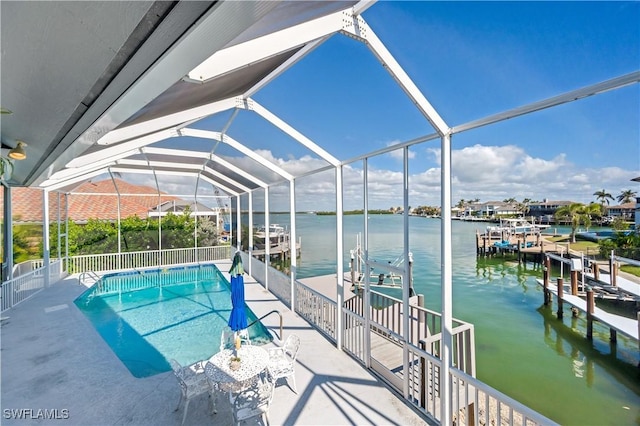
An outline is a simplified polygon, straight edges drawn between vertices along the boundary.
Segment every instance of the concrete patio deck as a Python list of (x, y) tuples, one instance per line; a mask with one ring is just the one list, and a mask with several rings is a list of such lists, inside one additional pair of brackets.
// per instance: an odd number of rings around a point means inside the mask
[[(183, 412), (174, 410), (180, 396), (178, 383), (171, 372), (140, 379), (133, 377), (72, 301), (87, 288), (78, 283), (77, 276), (71, 276), (56, 283), (3, 315), (10, 318), (3, 321), (0, 334), (2, 425), (45, 424), (104, 425), (163, 425), (180, 424)], [(284, 338), (295, 332), (302, 341), (296, 368), (297, 395), (282, 381), (278, 382), (269, 416), (271, 425), (422, 425), (427, 421), (348, 355), (335, 349), (333, 345), (305, 321), (286, 307), (250, 277), (246, 277), (246, 301), (258, 318), (276, 308), (284, 317)], [(209, 414), (207, 395), (191, 400), (185, 424), (231, 425), (232, 418), (228, 401), (222, 396), (218, 398), (218, 414)], [(57, 410), (58, 420), (36, 419), (39, 410)], [(262, 322), (273, 330), (278, 330), (279, 318), (272, 314)], [(15, 419), (15, 410), (29, 410), (27, 419)], [(230, 262), (219, 262), (218, 266), (222, 272), (229, 269)], [(246, 424), (255, 424), (256, 420), (249, 420)]]

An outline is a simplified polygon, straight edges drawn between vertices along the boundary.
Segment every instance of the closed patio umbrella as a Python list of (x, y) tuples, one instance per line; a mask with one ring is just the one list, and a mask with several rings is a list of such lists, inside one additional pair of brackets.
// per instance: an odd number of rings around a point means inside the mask
[(245, 308), (244, 281), (243, 277), (244, 271), (239, 251), (237, 252), (233, 260), (232, 266), (230, 270), (231, 278), (231, 294), (232, 308), (229, 320), (227, 325), (234, 331), (238, 331), (247, 328), (247, 318)]

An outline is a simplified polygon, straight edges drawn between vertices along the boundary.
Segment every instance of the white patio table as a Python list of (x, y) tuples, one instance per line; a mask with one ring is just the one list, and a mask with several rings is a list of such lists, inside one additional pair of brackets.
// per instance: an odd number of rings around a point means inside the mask
[[(266, 369), (269, 358), (268, 352), (259, 346), (251, 345), (241, 346), (236, 355), (234, 350), (228, 349), (222, 350), (211, 357), (208, 361), (213, 364), (216, 368), (205, 372), (210, 380), (219, 384), (221, 390), (231, 393), (238, 393), (252, 385), (259, 373)], [(240, 358), (240, 364), (238, 369), (234, 370), (231, 369), (231, 358), (236, 356)]]

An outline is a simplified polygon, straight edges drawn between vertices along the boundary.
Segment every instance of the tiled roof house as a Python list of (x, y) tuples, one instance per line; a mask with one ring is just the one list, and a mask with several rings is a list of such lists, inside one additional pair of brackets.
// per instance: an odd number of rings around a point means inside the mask
[[(117, 191), (111, 179), (93, 182), (89, 181), (80, 185), (73, 190), (68, 197), (69, 203), (69, 218), (77, 223), (84, 223), (90, 218), (106, 220), (118, 220), (117, 192), (121, 194), (120, 201), (120, 216), (124, 218), (136, 215), (141, 218), (147, 218), (149, 210), (167, 201), (179, 200), (179, 198), (161, 193), (159, 197), (156, 188), (132, 184), (116, 178)], [(14, 223), (42, 223), (42, 206), (43, 196), (41, 190), (34, 188), (12, 188), (12, 206)], [(58, 193), (49, 193), (50, 219), (53, 222), (57, 220), (57, 213)], [(64, 215), (64, 202), (65, 197), (61, 196), (61, 215)], [(0, 192), (0, 203), (4, 202), (2, 190)]]

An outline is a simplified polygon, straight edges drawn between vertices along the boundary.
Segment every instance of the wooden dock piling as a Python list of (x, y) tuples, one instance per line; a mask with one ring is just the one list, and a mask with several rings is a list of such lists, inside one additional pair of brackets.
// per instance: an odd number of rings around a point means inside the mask
[(558, 277), (560, 278), (557, 278), (557, 290), (558, 304), (557, 315), (558, 319), (562, 319), (563, 317), (563, 298), (564, 294), (563, 283), (563, 278)]
[(570, 272), (571, 286), (571, 294), (575, 296), (579, 295), (578, 294), (578, 271), (576, 270), (571, 270)]
[(586, 303), (587, 311), (587, 334), (586, 336), (588, 340), (593, 340), (593, 315), (595, 307), (594, 294), (593, 289), (589, 287), (586, 292), (587, 299)]

